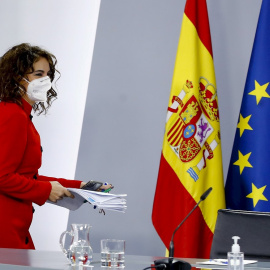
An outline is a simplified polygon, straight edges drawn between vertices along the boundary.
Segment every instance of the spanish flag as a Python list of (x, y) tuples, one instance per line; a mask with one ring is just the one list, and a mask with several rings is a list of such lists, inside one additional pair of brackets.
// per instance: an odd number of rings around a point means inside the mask
[(209, 258), (213, 234), (218, 210), (225, 207), (220, 130), (218, 103), (209, 23), (206, 0), (187, 0), (184, 13), (181, 32), (178, 46), (165, 127), (163, 146), (152, 214), (153, 225), (166, 247), (168, 248), (174, 230), (192, 209), (200, 199), (201, 195), (209, 188), (214, 188), (210, 194), (189, 217), (176, 233), (174, 239), (174, 257)]

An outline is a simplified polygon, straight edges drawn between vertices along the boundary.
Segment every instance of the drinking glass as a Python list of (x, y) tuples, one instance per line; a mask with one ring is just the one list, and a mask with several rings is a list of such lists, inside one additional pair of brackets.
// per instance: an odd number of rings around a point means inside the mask
[(124, 268), (125, 266), (124, 259), (126, 258), (124, 257), (125, 251), (125, 240), (109, 239), (102, 239), (101, 242), (101, 265), (102, 267), (113, 268)]

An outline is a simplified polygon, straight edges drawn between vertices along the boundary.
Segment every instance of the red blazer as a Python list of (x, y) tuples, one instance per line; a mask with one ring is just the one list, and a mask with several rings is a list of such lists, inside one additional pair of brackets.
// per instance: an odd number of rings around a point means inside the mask
[(34, 245), (28, 230), (32, 221), (33, 211), (32, 202), (42, 206), (45, 203), (49, 196), (51, 189), (51, 185), (48, 181), (57, 181), (65, 187), (72, 187), (79, 188), (81, 181), (54, 178), (38, 175), (38, 170), (41, 165), (42, 152), (39, 135), (32, 122), (30, 115), (32, 107), (22, 98), (23, 108), (14, 103), (0, 102), (0, 217), (0, 248), (34, 249)]

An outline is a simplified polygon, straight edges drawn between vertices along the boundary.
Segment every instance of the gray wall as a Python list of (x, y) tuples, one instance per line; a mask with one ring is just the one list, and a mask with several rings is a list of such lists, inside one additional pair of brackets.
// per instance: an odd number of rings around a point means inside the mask
[[(71, 223), (89, 223), (93, 226), (91, 236), (94, 252), (99, 252), (99, 241), (103, 238), (111, 238), (126, 239), (126, 254), (164, 255), (164, 246), (153, 228), (151, 220), (152, 207), (162, 145), (165, 120), (177, 46), (185, 4), (185, 0), (102, 0), (91, 72), (78, 160), (76, 171), (76, 179), (109, 181), (115, 185), (114, 193), (128, 193), (128, 209), (125, 214), (109, 212), (104, 216), (86, 204), (77, 211), (70, 213), (68, 229)], [(226, 177), (235, 132), (238, 115), (261, 3), (259, 0), (207, 0), (208, 6), (220, 109), (224, 172)]]

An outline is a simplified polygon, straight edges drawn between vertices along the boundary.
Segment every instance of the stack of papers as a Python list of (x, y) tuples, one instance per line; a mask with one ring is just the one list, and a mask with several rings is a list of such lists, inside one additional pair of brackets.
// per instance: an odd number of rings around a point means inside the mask
[(54, 203), (50, 201), (46, 201), (48, 202), (58, 206), (64, 207), (70, 210), (76, 210), (82, 205), (86, 202), (87, 202), (100, 209), (116, 211), (121, 212), (125, 212), (126, 208), (127, 208), (126, 203), (126, 199), (124, 198), (128, 195), (126, 194), (121, 194), (119, 195), (102, 192), (98, 192), (80, 189), (72, 188), (68, 188), (69, 191), (73, 194), (75, 198), (65, 197), (63, 199), (59, 200), (55, 203)]
[[(228, 260), (226, 259), (210, 259), (209, 261), (199, 262), (196, 263), (198, 264), (214, 265), (228, 265)], [(249, 264), (255, 263), (258, 261), (254, 260), (245, 260), (243, 261), (244, 265)]]

